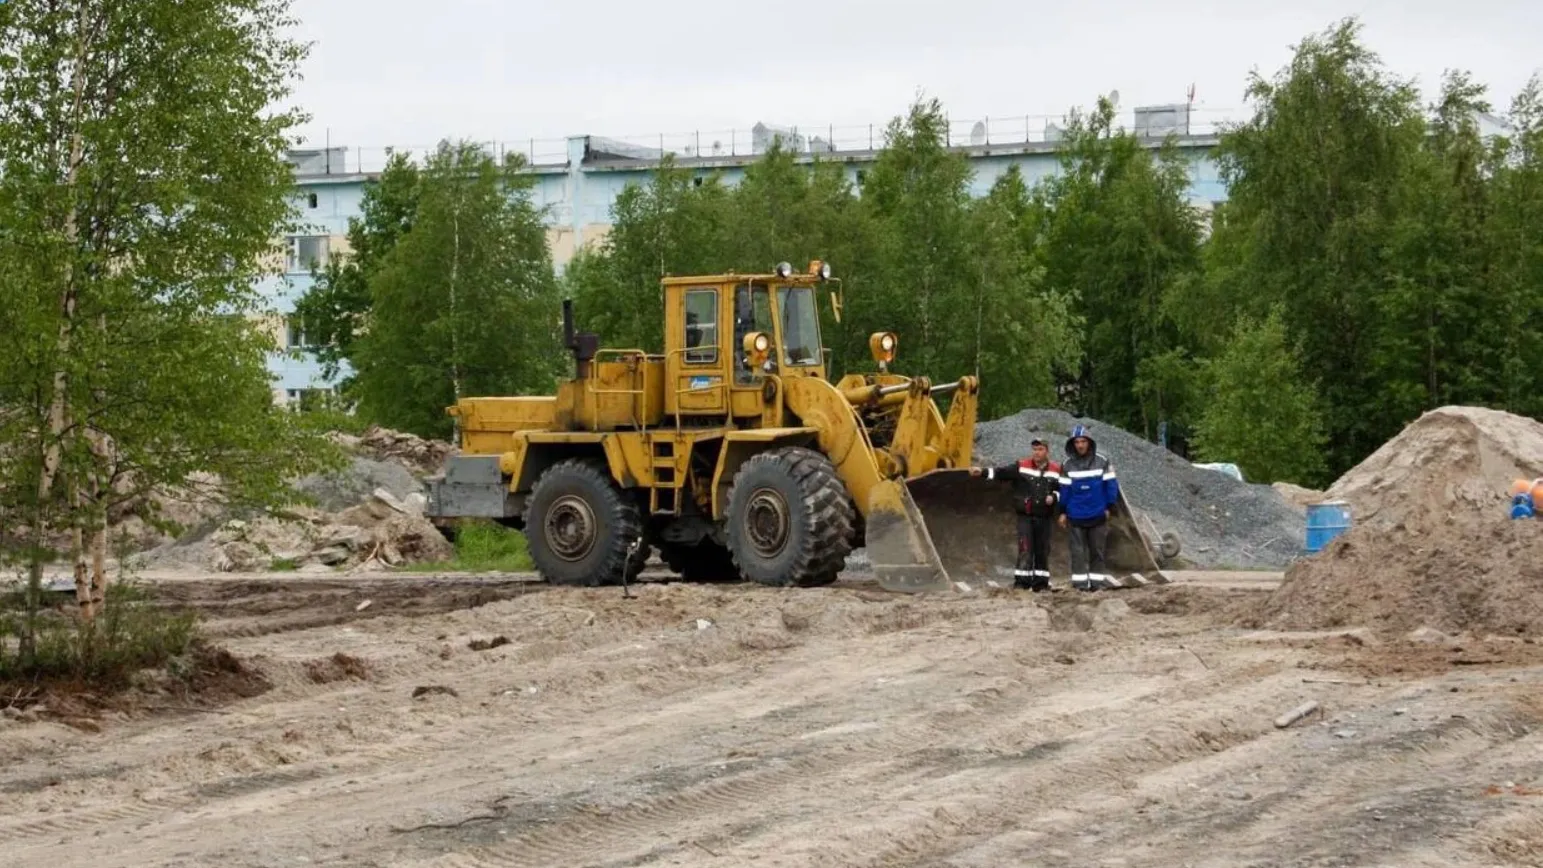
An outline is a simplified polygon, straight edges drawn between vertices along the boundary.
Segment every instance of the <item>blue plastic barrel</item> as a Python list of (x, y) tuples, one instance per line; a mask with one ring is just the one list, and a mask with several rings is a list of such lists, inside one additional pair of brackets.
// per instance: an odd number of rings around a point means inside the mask
[(1351, 510), (1348, 503), (1341, 501), (1333, 501), (1308, 505), (1306, 516), (1306, 550), (1311, 553), (1321, 551), (1332, 540), (1350, 528), (1351, 524)]

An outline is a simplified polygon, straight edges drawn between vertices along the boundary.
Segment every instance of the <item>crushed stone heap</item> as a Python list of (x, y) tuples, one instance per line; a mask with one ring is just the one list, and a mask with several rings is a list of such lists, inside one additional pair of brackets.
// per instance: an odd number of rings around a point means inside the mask
[(1543, 525), (1537, 520), (1512, 521), (1507, 506), (1511, 481), (1543, 475), (1543, 425), (1532, 419), (1484, 408), (1446, 407), (1427, 412), (1331, 486), (1327, 497), (1351, 503), (1353, 528), (1287, 571), (1283, 584), (1264, 602), (1255, 623), (1277, 629), (1326, 629), (1361, 626), (1388, 636), (1424, 629), (1480, 635), (1543, 635)]
[(1305, 537), (1303, 514), (1270, 485), (1243, 483), (1213, 470), (1198, 468), (1159, 445), (1096, 419), (1079, 418), (1060, 410), (1027, 409), (1008, 417), (976, 425), (975, 463), (984, 466), (1006, 463), (1028, 455), (1032, 438), (1040, 437), (1049, 441), (1053, 460), (1064, 458), (1065, 441), (1074, 424), (1088, 424), (1100, 451), (1112, 461), (1130, 506), (1147, 515), (1160, 533), (1173, 532), (1181, 541), (1180, 559), (1200, 568), (1281, 568), (1301, 553)]

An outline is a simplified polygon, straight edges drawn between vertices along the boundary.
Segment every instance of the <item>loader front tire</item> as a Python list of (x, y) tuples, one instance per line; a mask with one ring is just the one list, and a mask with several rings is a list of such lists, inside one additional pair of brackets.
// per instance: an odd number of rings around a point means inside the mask
[(526, 534), (531, 558), (542, 577), (552, 584), (593, 586), (621, 584), (624, 578), (635, 578), (646, 560), (646, 546), (634, 553), (633, 548), (643, 535), (641, 515), (637, 504), (622, 491), (602, 468), (584, 460), (568, 460), (553, 465), (544, 472), (533, 487), (525, 517)]
[(746, 579), (773, 586), (817, 586), (832, 583), (851, 550), (855, 512), (851, 498), (829, 459), (819, 452), (801, 447), (785, 447), (757, 455), (745, 462), (734, 477), (727, 503), (726, 530), (734, 564)]

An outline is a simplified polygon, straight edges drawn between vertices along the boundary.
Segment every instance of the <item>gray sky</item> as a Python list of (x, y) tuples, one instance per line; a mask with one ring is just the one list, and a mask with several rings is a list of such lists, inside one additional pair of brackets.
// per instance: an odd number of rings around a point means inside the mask
[(1363, 18), (1366, 40), (1393, 69), (1432, 91), (1445, 67), (1467, 68), (1491, 87), (1491, 99), (1501, 108), (1543, 62), (1543, 0), (1296, 0), (1290, 3), (1207, 0), (1063, 0), (1053, 3), (1016, 0), (854, 2), (850, 0), (644, 4), (614, 0), (294, 0), (303, 38), (316, 42), (295, 97), (314, 117), (303, 132), (318, 146), (328, 128), (334, 146), (426, 145), (446, 136), (513, 141), (588, 133), (621, 137), (748, 128), (758, 121), (806, 126), (879, 124), (904, 109), (919, 89), (942, 100), (953, 118), (1008, 118), (1057, 114), (1118, 88), (1122, 107), (1182, 101), (1192, 82), (1201, 108), (1241, 113), (1246, 74), (1254, 67), (1271, 74), (1287, 61), (1291, 44), (1351, 13)]

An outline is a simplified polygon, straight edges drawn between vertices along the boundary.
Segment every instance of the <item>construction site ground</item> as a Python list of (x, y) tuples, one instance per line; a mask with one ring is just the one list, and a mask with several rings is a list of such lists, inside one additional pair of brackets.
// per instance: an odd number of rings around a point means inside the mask
[[(202, 696), (148, 698), (83, 720), (0, 721), (0, 863), (10, 866), (720, 866), (1335, 866), (1538, 865), (1543, 853), (1543, 647), (1517, 638), (1387, 643), (1362, 633), (1274, 633), (1241, 626), (1279, 574), (1181, 574), (1173, 584), (1112, 592), (1039, 596), (999, 589), (960, 597), (903, 598), (853, 576), (825, 589), (644, 583), (630, 590), (550, 588), (527, 576), (283, 575), (150, 575), (164, 598), (201, 611), (206, 634), (267, 690), (215, 703)], [(1282, 729), (1275, 718), (1309, 700), (1321, 709)]]

